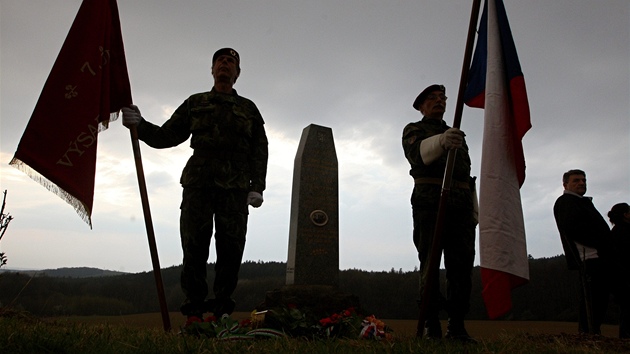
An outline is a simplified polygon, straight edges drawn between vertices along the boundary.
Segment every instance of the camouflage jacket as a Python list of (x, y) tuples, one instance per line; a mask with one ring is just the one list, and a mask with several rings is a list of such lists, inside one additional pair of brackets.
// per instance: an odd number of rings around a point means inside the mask
[(160, 127), (144, 120), (138, 125), (138, 137), (152, 148), (166, 148), (176, 146), (187, 140), (192, 135), (190, 145), (194, 150), (183, 171), (180, 181), (183, 187), (193, 187), (212, 186), (228, 189), (234, 188), (262, 193), (265, 188), (268, 154), (268, 142), (264, 128), (264, 121), (256, 106), (252, 101), (238, 95), (235, 90), (233, 95), (219, 93), (214, 90), (192, 95), (180, 105), (169, 119)]
[[(411, 167), (409, 174), (415, 179), (423, 178), (443, 179), (448, 154), (445, 150), (441, 157), (429, 165), (424, 164), (420, 152), (420, 145), (423, 140), (432, 136), (443, 133), (450, 128), (443, 120), (437, 120), (424, 117), (421, 121), (409, 124), (403, 129), (402, 144), (405, 155)], [(471, 161), (468, 151), (468, 147), (464, 140), (463, 147), (457, 150), (453, 174), (453, 181), (468, 183), (472, 189), (466, 190), (455, 188), (451, 190), (449, 203), (454, 206), (468, 209), (473, 207), (471, 191), (474, 187), (474, 180), (470, 177), (471, 167)], [(441, 192), (441, 184), (416, 184), (414, 190), (414, 196), (412, 200), (414, 206), (432, 208), (437, 208)]]

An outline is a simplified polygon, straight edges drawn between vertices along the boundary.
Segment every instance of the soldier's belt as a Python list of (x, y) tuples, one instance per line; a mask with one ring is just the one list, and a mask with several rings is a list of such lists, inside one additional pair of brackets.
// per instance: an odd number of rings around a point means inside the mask
[(206, 158), (214, 158), (222, 160), (228, 160), (247, 161), (247, 154), (238, 152), (226, 151), (219, 151), (207, 150), (195, 149), (193, 153), (194, 156)]
[[(417, 184), (431, 184), (440, 185), (440, 187), (443, 183), (443, 180), (439, 178), (421, 177), (419, 178), (414, 178), (414, 183)], [(452, 180), (451, 183), (451, 187), (461, 189), (466, 189), (466, 190), (470, 189), (470, 186), (468, 182), (467, 182)]]

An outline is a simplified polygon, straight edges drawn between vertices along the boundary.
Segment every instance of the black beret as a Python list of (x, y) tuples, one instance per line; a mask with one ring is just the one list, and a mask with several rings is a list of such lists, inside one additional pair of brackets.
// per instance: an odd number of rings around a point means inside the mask
[(231, 48), (223, 48), (218, 50), (214, 53), (212, 60), (212, 64), (214, 64), (218, 57), (222, 55), (225, 55), (230, 56), (236, 59), (237, 63), (240, 67), (240, 58), (238, 52)]
[(420, 107), (429, 94), (434, 91), (441, 91), (445, 94), (445, 86), (443, 85), (437, 84), (433, 84), (424, 89), (417, 97), (413, 103), (413, 107), (417, 110), (420, 110)]

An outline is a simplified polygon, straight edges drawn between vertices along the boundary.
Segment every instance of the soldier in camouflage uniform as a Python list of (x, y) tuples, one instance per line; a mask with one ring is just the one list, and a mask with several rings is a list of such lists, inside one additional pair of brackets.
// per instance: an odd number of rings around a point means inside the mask
[[(232, 87), (240, 73), (240, 59), (238, 53), (230, 48), (222, 48), (215, 53), (212, 60), (212, 71), (214, 85), (211, 91), (192, 95), (182, 103), (161, 127), (144, 120), (136, 106), (123, 109), (123, 123), (128, 127), (136, 125), (139, 139), (154, 148), (165, 148), (177, 146), (185, 141), (192, 135), (190, 145), (194, 151), (183, 171), (180, 182), (183, 188), (180, 223), (181, 240), (183, 252), (183, 269), (181, 275), (181, 286), (186, 298), (181, 310), (185, 316), (201, 318), (204, 312), (212, 312), (217, 316), (232, 313), (235, 304), (231, 296), (236, 287), (245, 244), (248, 214), (248, 204), (258, 208), (263, 202), (268, 156), (268, 142), (264, 128), (264, 121), (255, 104), (250, 100), (240, 96)], [(214, 226), (217, 258), (215, 268), (215, 280), (213, 285), (214, 299), (206, 299), (208, 292), (206, 269)]]
[(442, 331), (438, 316), (439, 310), (443, 308), (447, 310), (449, 317), (448, 329), (446, 337), (465, 341), (472, 341), (464, 326), (464, 317), (469, 309), (469, 302), (472, 285), (471, 276), (475, 254), (475, 232), (476, 222), (475, 207), (474, 178), (470, 177), (471, 161), (463, 132), (456, 128), (451, 128), (442, 120), (446, 104), (445, 88), (441, 85), (431, 85), (421, 92), (412, 105), (424, 115), (421, 121), (408, 124), (403, 131), (402, 143), (406, 158), (411, 166), (410, 174), (414, 179), (415, 184), (411, 200), (414, 221), (413, 240), (419, 255), (421, 276), (420, 283), (421, 292), (426, 285), (429, 255), (431, 250), (448, 150), (457, 148), (454, 168), (452, 185), (447, 202), (442, 241), (447, 282), (446, 299), (440, 293), (438, 278), (432, 285), (431, 302), (426, 318), (424, 335), (429, 338), (442, 338)]

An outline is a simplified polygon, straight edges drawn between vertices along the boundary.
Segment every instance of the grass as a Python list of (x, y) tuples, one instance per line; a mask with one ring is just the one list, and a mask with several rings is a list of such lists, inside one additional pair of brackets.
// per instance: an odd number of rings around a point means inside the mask
[[(182, 315), (172, 314), (173, 331), (165, 332), (162, 328), (160, 314), (108, 317), (73, 317), (50, 319), (37, 318), (22, 313), (0, 313), (0, 353), (7, 353), (241, 353), (245, 351), (261, 353), (475, 353), (630, 353), (630, 341), (617, 339), (611, 336), (580, 336), (559, 331), (558, 323), (536, 322), (522, 323), (517, 330), (514, 322), (496, 322), (480, 321), (469, 324), (469, 331), (480, 341), (476, 344), (464, 344), (445, 340), (429, 341), (415, 338), (415, 321), (391, 321), (395, 337), (389, 341), (342, 339), (312, 340), (301, 338), (287, 338), (226, 341), (178, 334)], [(604, 329), (613, 332), (616, 327), (611, 326)], [(575, 323), (566, 325), (575, 329)], [(485, 335), (477, 335), (473, 333), (488, 333)]]

